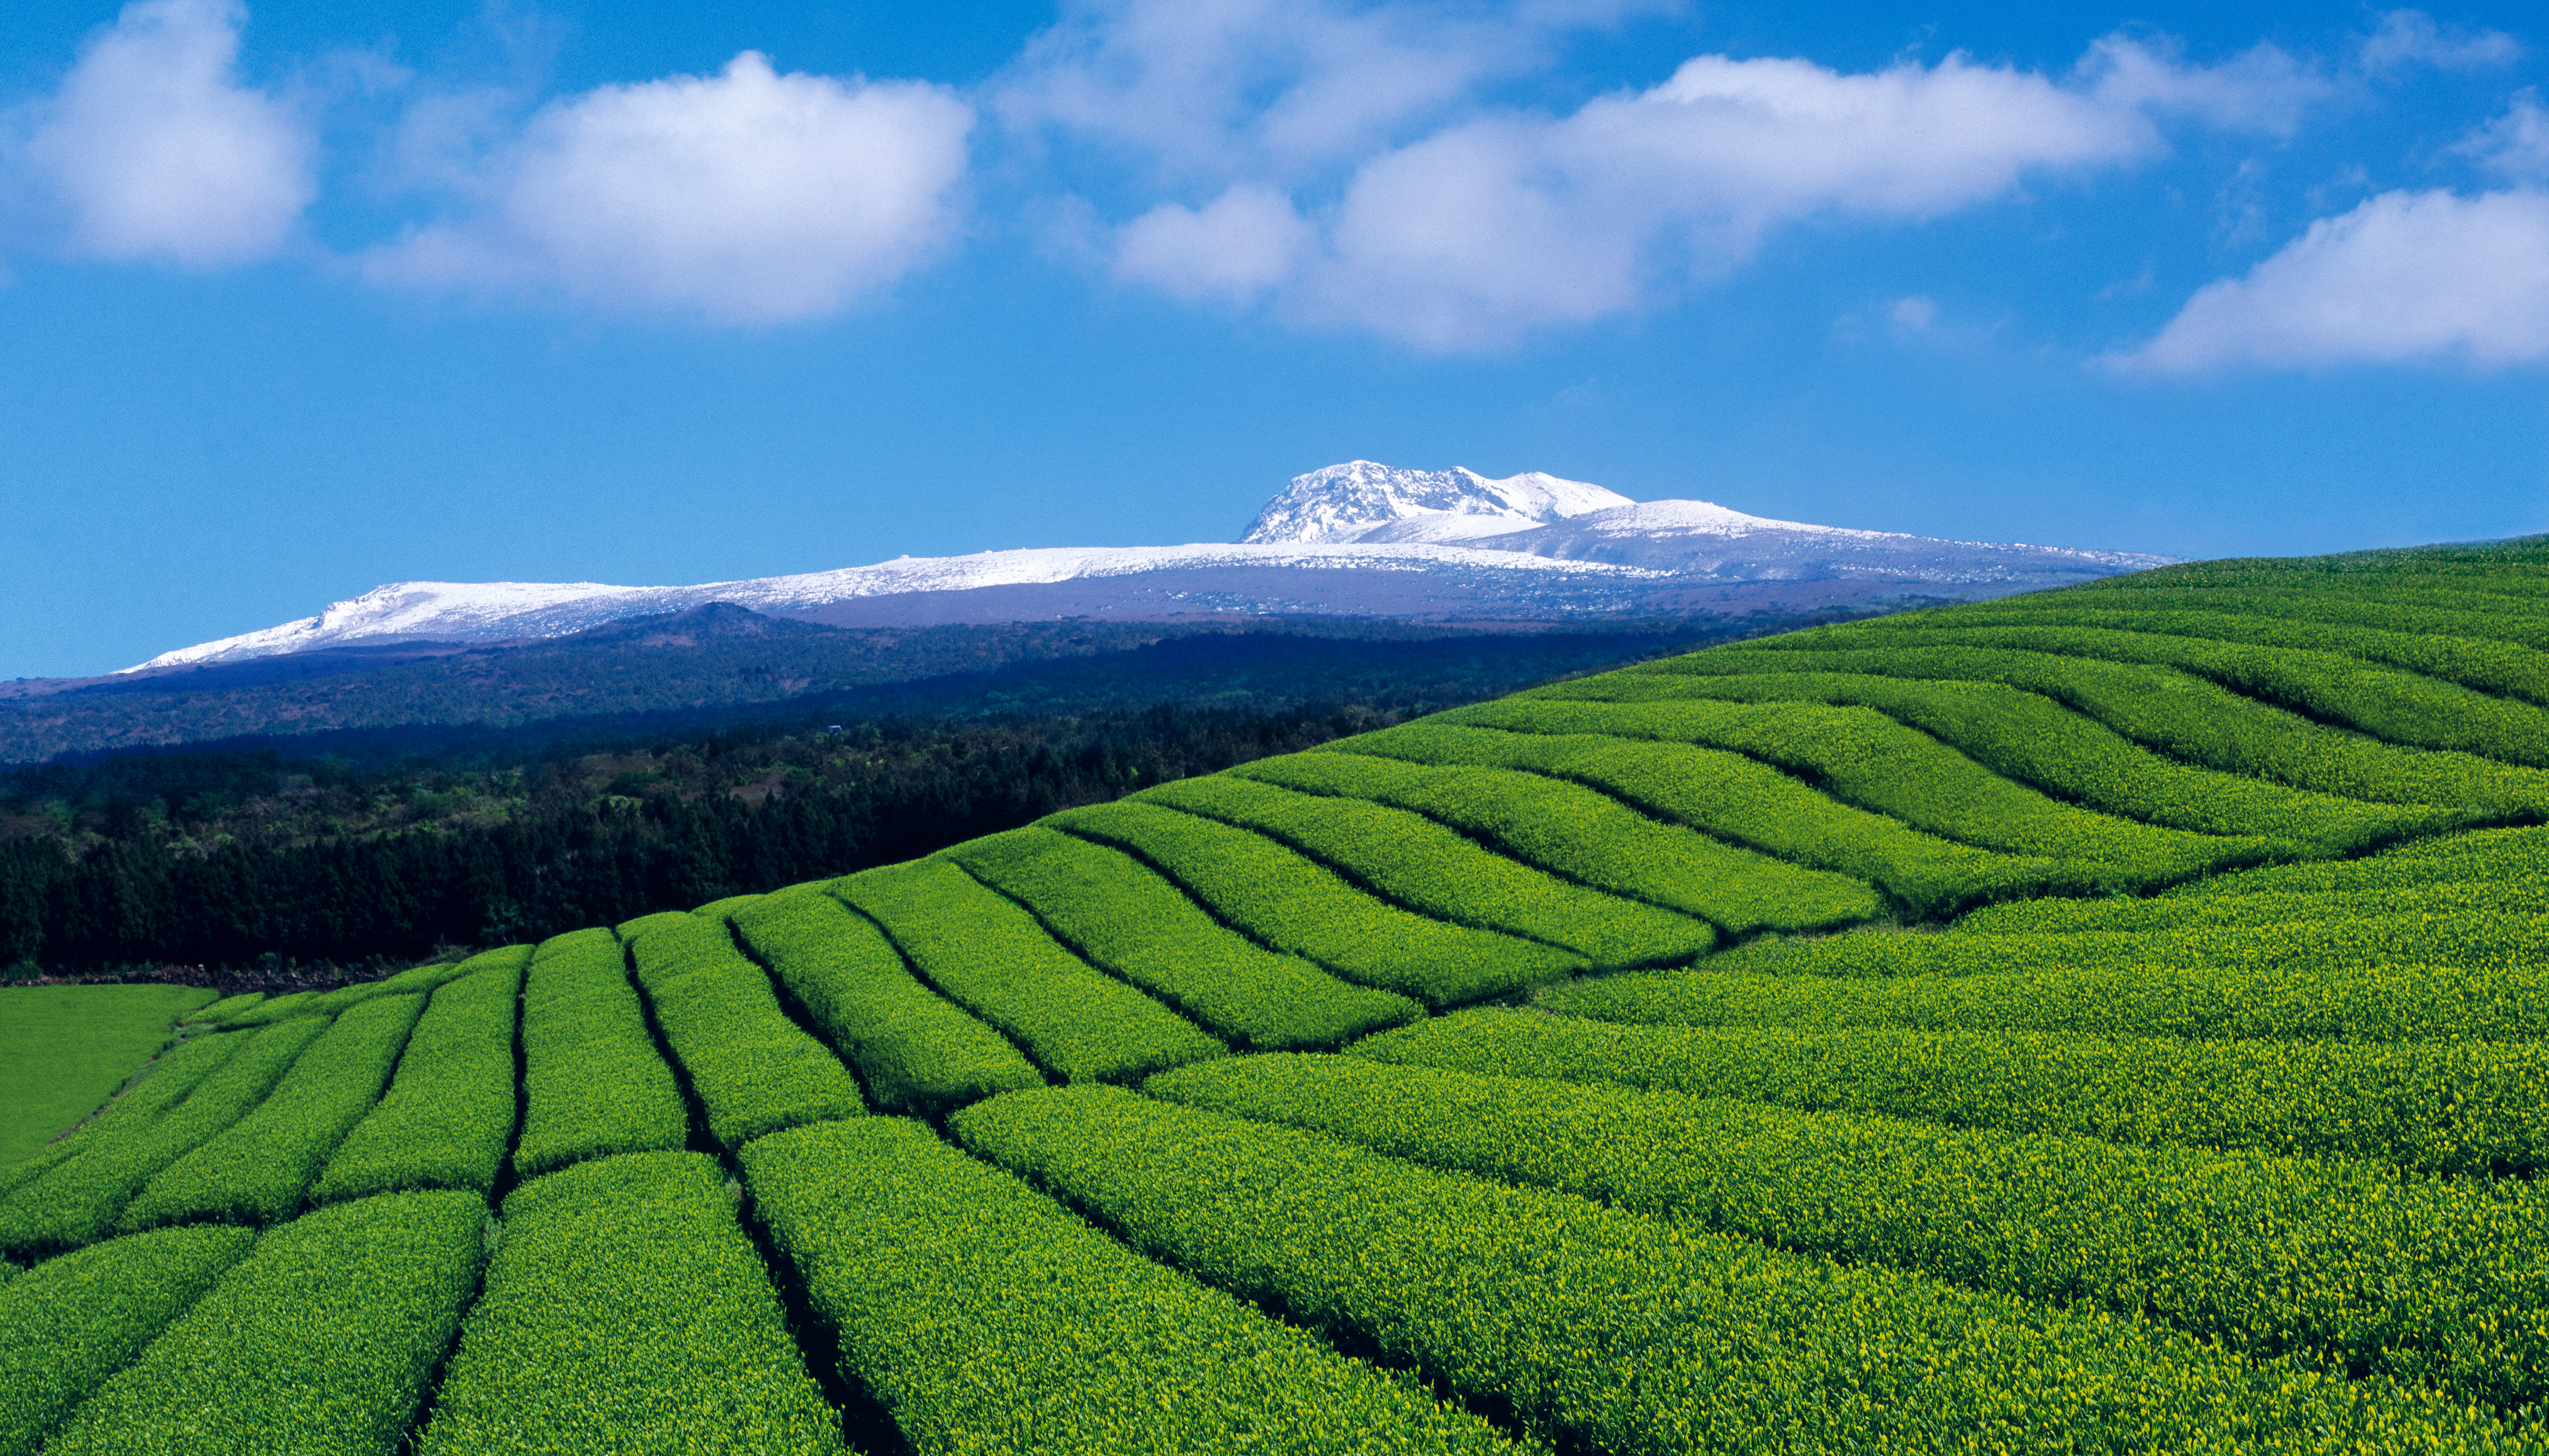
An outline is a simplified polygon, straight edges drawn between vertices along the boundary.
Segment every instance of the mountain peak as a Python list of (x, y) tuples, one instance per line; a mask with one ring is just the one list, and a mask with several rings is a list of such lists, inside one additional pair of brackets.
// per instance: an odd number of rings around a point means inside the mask
[(1593, 511), (1634, 504), (1629, 499), (1594, 485), (1533, 472), (1492, 480), (1461, 466), (1445, 471), (1408, 470), (1358, 459), (1296, 477), (1265, 506), (1239, 544), (1451, 541), (1507, 533)]

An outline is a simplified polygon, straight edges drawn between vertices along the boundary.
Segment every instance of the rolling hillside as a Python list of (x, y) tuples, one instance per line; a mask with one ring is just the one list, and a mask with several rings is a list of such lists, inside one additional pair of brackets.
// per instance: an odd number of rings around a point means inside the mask
[(2549, 1206), (2533, 1177), (2549, 1147), (2549, 541), (2209, 565), (1751, 641), (1561, 683), (1064, 813), (908, 864), (570, 934), (333, 992), (220, 1002), (122, 1098), (0, 1181), (0, 1453), (694, 1451), (2389, 1452), (2549, 1450)]

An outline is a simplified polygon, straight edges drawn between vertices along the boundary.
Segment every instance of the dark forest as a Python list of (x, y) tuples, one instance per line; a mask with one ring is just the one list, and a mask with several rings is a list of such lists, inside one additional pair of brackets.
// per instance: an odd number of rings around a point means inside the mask
[(181, 973), (221, 984), (320, 982), (420, 958), (443, 948), (513, 943), (899, 861), (1070, 807), (1383, 725), (1399, 715), (1358, 706), (1253, 713), (1160, 707), (1145, 711), (992, 723), (887, 718), (820, 732), (739, 729), (503, 767), (419, 762), (363, 772), (338, 759), (288, 760), (273, 751), (151, 755), (14, 771), (0, 787), (0, 963), (7, 976)]

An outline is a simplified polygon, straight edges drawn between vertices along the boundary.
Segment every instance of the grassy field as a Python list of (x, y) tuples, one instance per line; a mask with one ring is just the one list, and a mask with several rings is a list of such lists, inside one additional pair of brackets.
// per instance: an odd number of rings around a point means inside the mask
[(16, 1163), (95, 1108), (164, 1045), (178, 1017), (215, 999), (213, 991), (178, 986), (106, 985), (0, 988), (0, 1166)]
[(2549, 541), (2305, 560), (2200, 564), (2009, 600), (1766, 638), (1564, 682), (1051, 818), (915, 862), (558, 937), (335, 992), (200, 1008), (201, 1030), (82, 1131), (0, 1174), (0, 1449), (505, 1453), (561, 1450), (1027, 1452), (2549, 1453)]

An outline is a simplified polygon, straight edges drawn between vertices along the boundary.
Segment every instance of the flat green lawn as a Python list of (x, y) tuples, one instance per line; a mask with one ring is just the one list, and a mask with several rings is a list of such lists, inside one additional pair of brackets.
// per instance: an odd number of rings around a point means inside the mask
[(165, 1043), (178, 1016), (215, 998), (215, 992), (204, 988), (151, 985), (81, 986), (0, 987), (0, 1169), (18, 1162), (59, 1132), (93, 1111)]

